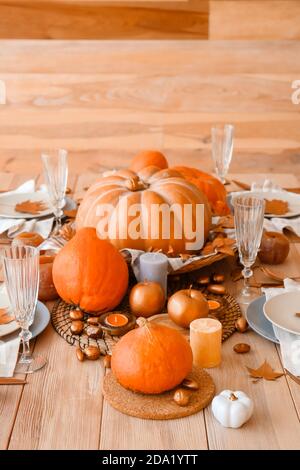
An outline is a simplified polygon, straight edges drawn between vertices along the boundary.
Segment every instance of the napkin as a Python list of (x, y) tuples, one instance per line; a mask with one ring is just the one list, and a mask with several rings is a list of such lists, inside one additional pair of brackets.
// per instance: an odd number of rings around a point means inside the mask
[(262, 291), (265, 295), (267, 300), (277, 295), (287, 292), (296, 291), (300, 290), (300, 283), (288, 278), (284, 278), (284, 287), (282, 288), (262, 288)]
[(20, 341), (19, 335), (15, 338), (8, 340), (0, 340), (0, 377), (11, 377), (13, 376), (18, 356)]
[[(9, 336), (0, 338), (0, 377), (13, 377), (15, 367), (17, 360), (20, 342), (19, 336), (9, 339)], [(3, 283), (0, 288), (0, 296), (5, 290), (5, 286)]]
[[(20, 233), (25, 232), (35, 232), (40, 234), (43, 238), (47, 238), (51, 231), (53, 223), (54, 218), (48, 218), (43, 220), (33, 219), (28, 220), (24, 219), (18, 219), (0, 218), (0, 234), (7, 232), (9, 238), (13, 238)], [(21, 185), (13, 191), (10, 191), (4, 194), (10, 194), (19, 193), (17, 194), (35, 192), (35, 181), (31, 179)], [(45, 185), (40, 186), (40, 191), (46, 191)]]
[(285, 218), (273, 218), (269, 220), (265, 219), (264, 224), (264, 228), (269, 231), (271, 231), (282, 232), (285, 228), (290, 230), (294, 232), (297, 236), (300, 236), (300, 217), (295, 218), (291, 219)]

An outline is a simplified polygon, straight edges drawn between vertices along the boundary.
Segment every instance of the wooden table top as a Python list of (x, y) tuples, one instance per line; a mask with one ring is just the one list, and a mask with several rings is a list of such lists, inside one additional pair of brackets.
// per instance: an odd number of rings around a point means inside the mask
[[(215, 381), (217, 393), (224, 389), (242, 390), (252, 397), (255, 408), (253, 417), (245, 426), (238, 430), (224, 428), (213, 418), (210, 406), (197, 414), (183, 419), (168, 421), (151, 421), (132, 418), (113, 410), (103, 398), (101, 391), (105, 372), (102, 361), (78, 363), (75, 353), (75, 348), (67, 344), (54, 330), (51, 323), (35, 342), (33, 351), (47, 356), (48, 364), (44, 369), (28, 377), (26, 386), (0, 386), (0, 449), (7, 449), (170, 449), (300, 449), (300, 386), (288, 377), (284, 376), (273, 382), (262, 380), (254, 384), (244, 366), (258, 367), (266, 358), (274, 369), (281, 371), (282, 367), (278, 346), (249, 331), (243, 334), (236, 333), (223, 343), (221, 367), (209, 371)], [(288, 260), (277, 268), (288, 276), (299, 274), (300, 258), (300, 241), (294, 240)], [(77, 195), (96, 175), (87, 174), (69, 177), (69, 184)], [(6, 190), (24, 181), (26, 177), (8, 173), (0, 173), (0, 188)], [(294, 175), (275, 175), (271, 176), (278, 184), (293, 186), (300, 185)], [(237, 355), (231, 350), (237, 342), (248, 342), (251, 346), (251, 352), (246, 355)], [(230, 261), (222, 261), (218, 266), (218, 270), (224, 270), (229, 278)], [(239, 289), (240, 285), (227, 280), (227, 287), (233, 294)], [(257, 180), (259, 176), (247, 175), (242, 181)], [(256, 281), (261, 276), (256, 269), (255, 274)]]

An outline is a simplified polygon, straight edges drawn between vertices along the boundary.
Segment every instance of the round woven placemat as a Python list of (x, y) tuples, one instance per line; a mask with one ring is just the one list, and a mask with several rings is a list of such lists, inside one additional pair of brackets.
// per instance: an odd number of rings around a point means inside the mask
[[(64, 338), (69, 344), (78, 346), (83, 349), (87, 346), (92, 345), (98, 346), (103, 354), (110, 354), (113, 346), (119, 339), (119, 337), (110, 335), (105, 332), (102, 339), (95, 340), (90, 338), (84, 333), (80, 336), (76, 336), (72, 334), (70, 329), (71, 325), (71, 320), (69, 316), (69, 312), (73, 307), (62, 300), (58, 300), (54, 306), (52, 311), (51, 320), (54, 328), (60, 336)], [(235, 322), (241, 315), (241, 310), (235, 299), (229, 293), (222, 296), (208, 295), (208, 298), (215, 299), (222, 302), (222, 308), (217, 317), (222, 324), (222, 341), (226, 340), (235, 330)], [(178, 290), (188, 288), (192, 282), (191, 278), (182, 276), (179, 281), (168, 282), (168, 295), (171, 295)], [(128, 292), (121, 304), (114, 311), (121, 311), (125, 313), (130, 313), (129, 300)]]
[(194, 367), (192, 373), (188, 376), (199, 384), (199, 390), (190, 392), (190, 401), (188, 405), (183, 407), (176, 404), (173, 399), (174, 390), (157, 395), (145, 395), (127, 390), (119, 384), (112, 373), (107, 374), (104, 379), (103, 386), (103, 392), (104, 396), (111, 406), (124, 414), (144, 419), (161, 420), (166, 420), (184, 417), (197, 413), (208, 405), (211, 401), (215, 393), (215, 385), (210, 375), (202, 369)]

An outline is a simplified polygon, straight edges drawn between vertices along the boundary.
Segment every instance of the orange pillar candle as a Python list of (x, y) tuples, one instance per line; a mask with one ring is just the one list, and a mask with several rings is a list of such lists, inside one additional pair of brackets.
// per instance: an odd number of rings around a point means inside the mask
[(209, 318), (203, 318), (201, 319), (197, 319), (191, 322), (190, 327), (190, 343), (193, 354), (193, 361), (195, 365), (205, 368), (210, 368), (218, 366), (221, 362), (221, 352), (222, 330), (222, 324), (217, 320)]

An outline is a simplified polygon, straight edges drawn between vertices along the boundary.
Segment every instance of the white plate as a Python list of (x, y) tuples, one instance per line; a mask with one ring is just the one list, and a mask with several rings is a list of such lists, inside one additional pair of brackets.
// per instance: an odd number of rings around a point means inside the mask
[(240, 192), (235, 192), (232, 196), (232, 204), (236, 197), (241, 196), (255, 196), (269, 200), (277, 199), (282, 200), (288, 202), (289, 207), (289, 211), (285, 214), (281, 215), (271, 214), (265, 214), (265, 217), (270, 218), (276, 217), (277, 218), (286, 218), (298, 216), (300, 215), (300, 195), (286, 191), (244, 191)]
[[(47, 307), (41, 301), (37, 301), (36, 311), (35, 312), (33, 324), (29, 328), (32, 334), (32, 339), (34, 338), (44, 330), (48, 324), (50, 320), (50, 313)], [(10, 323), (5, 325), (0, 325), (0, 338), (11, 334), (14, 336), (18, 335), (19, 328), (18, 324), (14, 321)], [(7, 293), (4, 285), (2, 285), (0, 289), (0, 308), (9, 307), (9, 301)]]
[[(4, 325), (0, 325), (0, 337), (7, 335), (19, 329), (19, 327), (15, 321), (9, 323)], [(9, 307), (9, 301), (8, 297), (7, 292), (4, 286), (2, 286), (0, 292), (0, 308), (5, 308)]]
[[(17, 219), (25, 219), (38, 218), (47, 216), (53, 213), (51, 208), (48, 194), (43, 192), (32, 192), (34, 193), (10, 194), (6, 194), (0, 195), (0, 217), (10, 218)], [(35, 201), (40, 201), (44, 203), (48, 208), (38, 214), (22, 213), (15, 211), (15, 204), (23, 202), (28, 200)]]
[(266, 317), (271, 323), (288, 332), (300, 335), (300, 317), (298, 317), (294, 314), (300, 312), (300, 292), (287, 292), (276, 296), (268, 300), (264, 305), (263, 310)]

